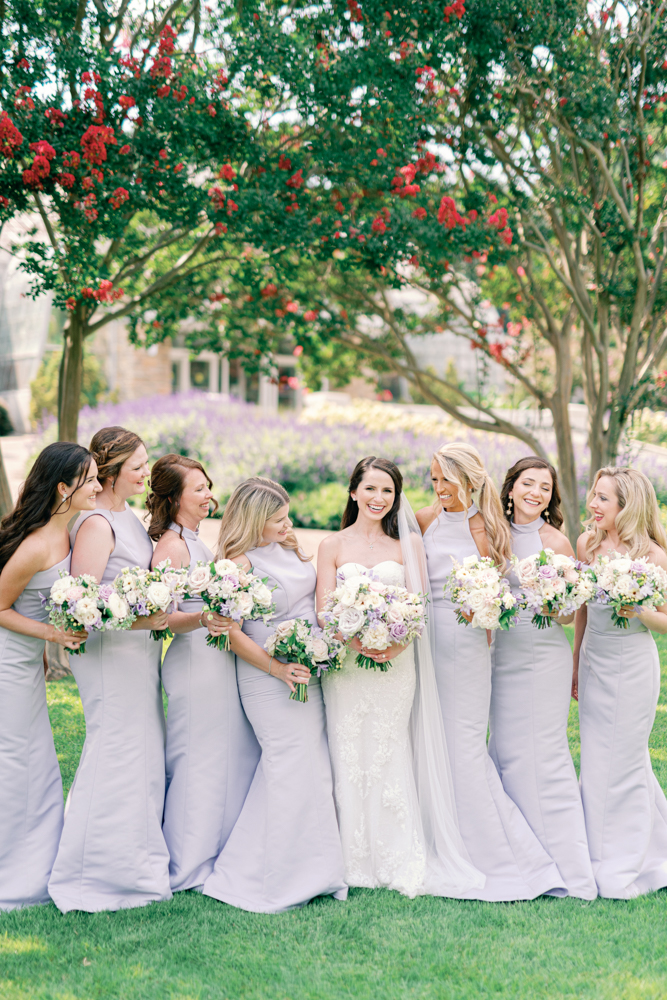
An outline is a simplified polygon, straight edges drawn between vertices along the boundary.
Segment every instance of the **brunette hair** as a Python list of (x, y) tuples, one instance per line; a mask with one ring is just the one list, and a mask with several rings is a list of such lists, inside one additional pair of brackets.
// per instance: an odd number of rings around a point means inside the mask
[(90, 450), (98, 466), (98, 479), (102, 482), (110, 478), (113, 486), (123, 464), (144, 442), (136, 433), (119, 426), (101, 428), (93, 437), (90, 443)]
[(390, 510), (382, 519), (382, 527), (385, 534), (390, 538), (399, 539), (398, 514), (403, 486), (402, 474), (396, 465), (389, 460), (372, 456), (367, 456), (358, 462), (353, 471), (349, 482), (347, 503), (341, 519), (341, 530), (355, 523), (358, 517), (359, 510), (357, 501), (352, 499), (351, 493), (357, 490), (366, 473), (372, 469), (376, 469), (389, 475), (392, 480), (395, 491), (394, 501)]
[(48, 445), (38, 456), (19, 492), (15, 508), (3, 518), (0, 524), (0, 571), (28, 535), (47, 524), (53, 513), (60, 513), (64, 503), (68, 503), (63, 513), (71, 508), (71, 492), (66, 501), (63, 497), (56, 511), (52, 511), (54, 503), (58, 498), (57, 484), (64, 481), (74, 492), (83, 485), (93, 457), (89, 451), (81, 445), (63, 441)]
[[(235, 488), (225, 508), (220, 528), (216, 551), (216, 558), (235, 559), (261, 544), (264, 528), (268, 519), (273, 516), (286, 504), (290, 502), (289, 496), (281, 485), (265, 477), (251, 477)], [(284, 542), (280, 543), (283, 548), (293, 550), (301, 561), (310, 561), (311, 557), (302, 552), (293, 531), (289, 531)]]
[[(201, 471), (206, 479), (209, 489), (212, 489), (212, 481), (203, 466), (196, 460), (180, 455), (171, 453), (159, 458), (152, 467), (150, 481), (150, 491), (147, 496), (145, 505), (151, 517), (148, 533), (151, 538), (156, 541), (169, 529), (172, 523), (177, 522), (181, 497), (184, 489), (187, 472), (193, 469)], [(218, 508), (218, 502), (212, 498), (214, 513)]]
[[(653, 485), (644, 473), (628, 467), (603, 467), (596, 473), (594, 482), (587, 496), (587, 506), (592, 498), (592, 494), (600, 478), (604, 476), (613, 479), (616, 494), (620, 509), (615, 521), (615, 527), (620, 540), (627, 546), (629, 557), (636, 558), (644, 556), (648, 553), (651, 539), (667, 553), (667, 535), (661, 521), (659, 508)], [(586, 540), (586, 553), (589, 560), (607, 536), (606, 530), (597, 527), (592, 516), (584, 522), (588, 536)]]
[(561, 508), (561, 498), (556, 469), (546, 460), (537, 456), (527, 456), (519, 460), (507, 471), (500, 495), (504, 516), (511, 525), (512, 519), (512, 511), (508, 512), (509, 502), (509, 495), (516, 481), (523, 472), (533, 468), (546, 470), (550, 473), (552, 481), (552, 493), (550, 501), (544, 512), (545, 520), (559, 530), (564, 520)]
[[(481, 456), (475, 447), (464, 442), (453, 442), (442, 446), (435, 452), (434, 457), (439, 464), (446, 480), (456, 486), (459, 498), (465, 509), (468, 490), (477, 494), (477, 506), (484, 522), (491, 556), (497, 566), (503, 568), (512, 555), (510, 530), (502, 511), (500, 498), (494, 483), (485, 468)], [(433, 507), (439, 512), (443, 509), (436, 496)]]

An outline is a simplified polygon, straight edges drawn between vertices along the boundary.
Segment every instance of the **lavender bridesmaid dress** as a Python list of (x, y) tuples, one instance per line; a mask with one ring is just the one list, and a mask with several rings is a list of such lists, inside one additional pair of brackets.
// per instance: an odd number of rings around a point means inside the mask
[[(67, 802), (63, 833), (49, 885), (50, 896), (62, 912), (77, 909), (91, 912), (143, 906), (152, 901), (170, 899), (169, 856), (161, 829), (165, 790), (164, 723), (160, 678), (161, 641), (153, 641), (148, 630), (92, 633), (86, 644), (86, 653), (69, 659), (81, 695), (86, 723), (86, 738), (80, 762)], [(125, 566), (149, 568), (154, 548), (138, 517), (127, 507), (122, 513), (99, 509), (81, 514), (72, 531), (72, 546), (82, 523), (90, 516), (103, 516), (112, 527), (115, 543), (101, 581), (110, 584)]]
[[(237, 657), (237, 673), (242, 704), (261, 747), (261, 757), (241, 815), (204, 886), (204, 893), (234, 906), (254, 912), (276, 913), (307, 903), (316, 896), (332, 894), (344, 899), (347, 893), (341, 845), (336, 818), (322, 694), (319, 678), (310, 678), (307, 704), (290, 700), (286, 684)], [(261, 647), (280, 621), (303, 617), (316, 624), (315, 597), (316, 574), (312, 564), (301, 562), (295, 552), (275, 543), (247, 552), (255, 572), (268, 579), (278, 613), (267, 626), (260, 621), (245, 621), (242, 630)]]
[[(166, 653), (162, 667), (162, 680), (168, 699), (166, 749), (167, 792), (165, 802), (163, 831), (170, 856), (170, 875), (172, 892), (201, 886), (209, 875), (239, 816), (259, 760), (260, 748), (241, 705), (237, 684), (234, 654), (206, 645), (207, 629), (198, 628), (194, 631), (175, 635)], [(170, 528), (180, 534), (188, 547), (192, 570), (198, 561), (210, 563), (214, 556), (195, 531), (173, 523)], [(200, 598), (181, 602), (178, 609), (186, 613), (199, 612), (204, 604)]]
[[(49, 901), (48, 882), (56, 855), (63, 822), (63, 795), (61, 777), (48, 715), (43, 664), (44, 640), (20, 634), (0, 627), (0, 912)], [(60, 571), (69, 572), (70, 555), (52, 567), (34, 575), (13, 605), (14, 611), (34, 620), (45, 622), (49, 617), (41, 603), (41, 595), (47, 596)]]
[(452, 558), (461, 561), (468, 555), (479, 555), (468, 521), (478, 511), (474, 503), (467, 511), (457, 512), (442, 511), (425, 532), (424, 538), (433, 603), (431, 607), (435, 639), (434, 662), (453, 780), (460, 831), (472, 862), (486, 877), (486, 886), (468, 897), (492, 901), (531, 899), (548, 892), (565, 893), (565, 886), (556, 866), (537, 839), (522, 814), (503, 789), (498, 773), (488, 752), (486, 742), (491, 691), (491, 666), (486, 631), (457, 623), (450, 598), (444, 598), (443, 587), (452, 569)]
[[(493, 660), (489, 752), (500, 774), (504, 789), (523, 814), (542, 845), (556, 863), (569, 895), (585, 899), (596, 899), (597, 891), (590, 860), (580, 790), (567, 739), (567, 723), (570, 704), (572, 672), (572, 655), (570, 645), (562, 627), (555, 623), (542, 631), (531, 624), (532, 612), (523, 611), (517, 624), (507, 632), (496, 631), (492, 655)], [(545, 521), (541, 517), (527, 525), (511, 525), (513, 553), (523, 559), (540, 552), (543, 547), (539, 532)], [(509, 576), (514, 594), (519, 588), (517, 577), (511, 572)]]
[(660, 664), (656, 645), (650, 631), (636, 618), (630, 619), (628, 629), (619, 629), (611, 622), (611, 610), (601, 605), (588, 604), (588, 616), (579, 659), (579, 708), (581, 743), (581, 789), (592, 865), (600, 896), (610, 898), (627, 899), (667, 886), (667, 800), (652, 770), (648, 742), (655, 716), (660, 686)]

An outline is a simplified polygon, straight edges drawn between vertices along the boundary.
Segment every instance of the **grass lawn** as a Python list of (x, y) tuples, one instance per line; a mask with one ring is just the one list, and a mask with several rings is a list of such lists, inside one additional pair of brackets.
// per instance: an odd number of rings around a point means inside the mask
[[(268, 1000), (337, 1000), (354, 997), (393, 1000), (480, 1000), (484, 998), (574, 998), (644, 1000), (667, 997), (667, 894), (659, 893), (629, 902), (544, 899), (516, 904), (495, 904), (426, 898), (410, 901), (393, 892), (354, 890), (346, 904), (320, 899), (301, 910), (278, 916), (248, 914), (193, 893), (180, 893), (170, 902), (118, 913), (60, 915), (53, 905), (0, 915), (0, 1000), (121, 998), (127, 1000), (202, 1000), (209, 998)], [(66, 787), (71, 783), (83, 740), (83, 720), (75, 683), (71, 679), (49, 684), (49, 701), (58, 754)], [(654, 767), (663, 787), (667, 787), (667, 686), (665, 682), (650, 744)], [(578, 763), (578, 723), (574, 706), (569, 731), (573, 755)], [(667, 665), (667, 640), (661, 639), (661, 656)]]

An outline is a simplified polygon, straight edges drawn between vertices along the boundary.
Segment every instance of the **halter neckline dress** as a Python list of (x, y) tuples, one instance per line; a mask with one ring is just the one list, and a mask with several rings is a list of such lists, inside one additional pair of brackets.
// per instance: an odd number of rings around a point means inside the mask
[[(63, 822), (63, 794), (61, 776), (48, 714), (43, 662), (45, 640), (0, 628), (0, 911), (49, 902), (48, 883), (58, 848)], [(70, 554), (50, 568), (34, 575), (12, 606), (17, 613), (36, 621), (47, 622), (48, 614), (41, 601), (62, 572), (70, 573)]]
[[(238, 690), (234, 654), (207, 645), (208, 630), (200, 627), (193, 631), (176, 634), (169, 646), (162, 665), (162, 679), (168, 700), (166, 740), (166, 792), (163, 831), (170, 856), (170, 875), (172, 891), (201, 887), (209, 875), (241, 812), (259, 759), (260, 748), (242, 707)], [(194, 530), (172, 522), (170, 528), (181, 536), (188, 548), (191, 571), (199, 561), (209, 565), (214, 555)], [(203, 601), (199, 597), (180, 602), (179, 610), (185, 613), (201, 612)]]
[(424, 537), (432, 595), (431, 613), (434, 627), (434, 663), (452, 773), (460, 831), (472, 863), (487, 877), (484, 889), (470, 893), (469, 898), (497, 901), (531, 899), (546, 893), (564, 894), (566, 888), (555, 864), (541, 845), (518, 808), (505, 792), (487, 748), (487, 733), (491, 692), (491, 663), (486, 631), (458, 623), (449, 596), (444, 596), (443, 588), (452, 570), (453, 560), (460, 562), (466, 557), (479, 554), (468, 522), (479, 511), (473, 503), (467, 511), (455, 512), (442, 511), (427, 528)]
[[(517, 624), (506, 632), (497, 630), (493, 646), (493, 662), (489, 751), (499, 773), (505, 790), (524, 815), (541, 844), (556, 863), (569, 895), (584, 899), (596, 899), (597, 891), (590, 860), (580, 790), (568, 743), (567, 726), (571, 698), (572, 652), (562, 626), (554, 622), (549, 628), (539, 629), (531, 624), (532, 612), (522, 611)], [(538, 553), (544, 548), (539, 532), (546, 522), (540, 517), (529, 524), (511, 524), (513, 553), (521, 560)], [(519, 579), (511, 571), (508, 576), (514, 595), (519, 591)]]

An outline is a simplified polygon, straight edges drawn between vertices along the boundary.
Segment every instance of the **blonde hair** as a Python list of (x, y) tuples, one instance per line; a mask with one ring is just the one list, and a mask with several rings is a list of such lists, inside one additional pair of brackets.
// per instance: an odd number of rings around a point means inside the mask
[[(626, 545), (629, 556), (633, 558), (644, 556), (649, 552), (651, 539), (667, 553), (667, 535), (661, 521), (659, 508), (653, 485), (645, 474), (632, 468), (610, 466), (598, 470), (592, 487), (587, 496), (586, 503), (588, 508), (598, 481), (604, 476), (612, 478), (620, 510), (615, 519), (615, 527), (620, 540)], [(589, 560), (607, 536), (607, 531), (596, 526), (592, 515), (584, 523), (588, 536), (585, 546), (586, 554)]]
[[(261, 477), (253, 477), (244, 481), (234, 490), (227, 503), (222, 519), (216, 549), (216, 558), (235, 559), (260, 545), (263, 539), (263, 532), (267, 521), (291, 500), (281, 485), (267, 478)], [(283, 548), (293, 550), (301, 561), (309, 561), (312, 557), (304, 555), (294, 534), (290, 529), (284, 542), (280, 543)]]
[[(502, 507), (498, 491), (484, 466), (479, 452), (471, 445), (461, 442), (454, 442), (441, 446), (434, 454), (434, 459), (438, 462), (447, 481), (456, 486), (459, 499), (465, 510), (468, 500), (468, 490), (477, 494), (477, 507), (483, 519), (491, 556), (498, 567), (504, 569), (507, 561), (511, 556), (511, 536), (507, 522), (503, 515)], [(440, 512), (442, 508), (437, 496), (434, 502), (435, 509)]]

